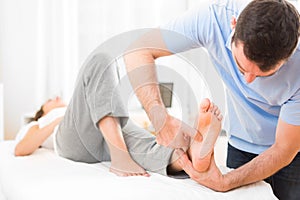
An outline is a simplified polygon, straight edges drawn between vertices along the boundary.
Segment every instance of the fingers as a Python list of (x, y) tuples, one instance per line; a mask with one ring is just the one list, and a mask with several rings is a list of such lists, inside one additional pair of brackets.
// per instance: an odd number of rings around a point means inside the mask
[(185, 125), (183, 129), (183, 133), (187, 136), (191, 138), (194, 138), (197, 134), (202, 135), (198, 130), (194, 128), (189, 126), (190, 125)]
[(162, 139), (162, 133), (157, 133), (156, 136), (156, 141), (159, 145), (166, 146), (166, 141), (163, 137)]
[(186, 135), (187, 138), (188, 136), (190, 143), (189, 141), (189, 145), (191, 144), (191, 140), (197, 141), (198, 142), (202, 142), (203, 140), (203, 136), (197, 129), (191, 128), (189, 128), (191, 129), (186, 131), (185, 130), (184, 135)]
[(178, 132), (174, 138), (170, 138), (164, 137), (166, 135), (162, 135), (165, 133), (161, 133), (156, 136), (156, 142), (161, 145), (171, 148), (187, 148), (189, 146), (190, 142), (190, 137), (187, 135), (181, 132), (179, 134)]
[(198, 173), (193, 167), (192, 163), (189, 159), (186, 153), (181, 149), (176, 149), (175, 153), (177, 154), (179, 158), (178, 160), (179, 164), (183, 169), (190, 177), (191, 178), (193, 179), (197, 176), (194, 174), (198, 174)]
[(156, 136), (156, 140), (158, 144), (172, 148), (185, 148), (189, 146), (191, 137), (193, 138), (198, 132), (197, 130), (189, 126), (181, 121), (173, 117), (168, 119), (171, 120), (166, 123), (165, 124), (163, 128)]

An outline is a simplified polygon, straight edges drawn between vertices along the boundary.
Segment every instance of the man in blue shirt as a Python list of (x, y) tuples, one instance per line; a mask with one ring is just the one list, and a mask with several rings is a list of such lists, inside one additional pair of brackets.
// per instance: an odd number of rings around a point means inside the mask
[[(176, 32), (190, 39), (183, 41), (177, 41), (163, 33), (161, 39), (156, 34), (155, 42), (160, 39), (167, 49), (148, 48), (128, 54), (125, 58), (126, 65), (129, 71), (136, 69), (140, 66), (150, 65), (149, 70), (146, 77), (142, 76), (148, 83), (156, 83), (156, 76), (154, 65), (154, 60), (159, 57), (169, 55), (194, 48), (202, 47), (206, 48), (215, 67), (225, 86), (227, 114), (224, 128), (227, 132), (229, 138), (227, 162), (227, 167), (237, 168), (226, 175), (222, 175), (212, 159), (211, 165), (207, 173), (199, 173), (193, 167), (191, 162), (182, 150), (177, 151), (183, 155), (180, 160), (183, 167), (192, 179), (217, 191), (225, 191), (261, 180), (265, 180), (270, 183), (276, 196), (281, 199), (299, 199), (300, 195), (300, 137), (300, 48), (298, 44), (299, 34), (299, 13), (291, 4), (284, 0), (217, 0), (215, 1), (203, 1), (203, 5), (170, 22), (161, 28)], [(179, 149), (187, 143), (181, 144), (177, 138), (187, 138), (181, 136), (192, 135), (184, 128), (178, 128), (181, 122), (168, 114), (159, 95), (159, 90), (157, 84), (146, 84), (147, 86), (138, 88), (136, 92), (154, 126), (159, 132), (157, 139), (159, 144)]]

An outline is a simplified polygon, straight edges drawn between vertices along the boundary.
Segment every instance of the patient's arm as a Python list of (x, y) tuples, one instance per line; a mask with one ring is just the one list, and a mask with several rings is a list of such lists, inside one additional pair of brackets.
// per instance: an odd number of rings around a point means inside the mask
[(15, 150), (15, 155), (18, 156), (24, 156), (32, 154), (35, 150), (39, 148), (48, 137), (53, 133), (54, 129), (59, 123), (61, 121), (62, 117), (60, 118), (58, 118), (48, 125), (40, 129), (38, 125), (36, 125), (30, 128), (23, 139), (16, 145)]

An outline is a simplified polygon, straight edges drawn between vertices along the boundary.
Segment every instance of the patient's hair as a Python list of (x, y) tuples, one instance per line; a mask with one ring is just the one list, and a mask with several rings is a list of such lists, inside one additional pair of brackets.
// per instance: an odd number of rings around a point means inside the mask
[(40, 109), (37, 111), (33, 120), (36, 121), (43, 116), (44, 113), (43, 108), (43, 104)]
[(285, 0), (253, 0), (241, 13), (237, 20), (235, 32), (232, 40), (236, 46), (240, 41), (244, 46), (244, 53), (247, 58), (257, 64), (262, 72), (265, 72), (273, 69), (280, 61), (288, 59), (291, 56), (297, 45), (300, 33), (299, 24), (299, 14), (293, 5)]

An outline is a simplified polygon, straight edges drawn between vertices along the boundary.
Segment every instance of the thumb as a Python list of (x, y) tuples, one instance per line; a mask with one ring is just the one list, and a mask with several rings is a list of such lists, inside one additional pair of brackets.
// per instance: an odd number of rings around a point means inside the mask
[(198, 173), (193, 167), (192, 163), (188, 157), (186, 153), (181, 150), (177, 151), (176, 150), (177, 155), (181, 155), (178, 160), (179, 164), (185, 172), (189, 175), (191, 179), (195, 179), (201, 174), (198, 174)]

